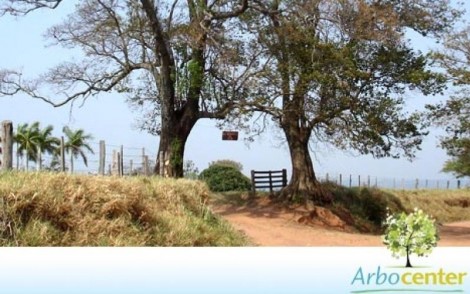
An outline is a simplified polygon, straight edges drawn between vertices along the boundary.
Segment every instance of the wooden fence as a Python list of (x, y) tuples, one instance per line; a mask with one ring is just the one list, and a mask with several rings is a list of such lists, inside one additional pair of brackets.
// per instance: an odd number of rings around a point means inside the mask
[(256, 189), (268, 189), (272, 193), (274, 188), (282, 188), (287, 186), (287, 173), (286, 168), (282, 170), (274, 171), (251, 171), (252, 190), (255, 194)]

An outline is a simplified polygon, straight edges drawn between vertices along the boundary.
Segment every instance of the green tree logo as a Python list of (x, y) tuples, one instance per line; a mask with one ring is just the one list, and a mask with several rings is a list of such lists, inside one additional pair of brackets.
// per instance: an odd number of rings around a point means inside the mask
[(382, 236), (383, 242), (392, 253), (393, 256), (397, 258), (405, 256), (407, 257), (406, 267), (412, 267), (410, 260), (410, 255), (413, 253), (422, 256), (430, 254), (436, 245), (439, 239), (435, 221), (421, 210), (415, 209), (413, 213), (407, 214), (404, 212), (392, 215), (388, 215), (385, 222), (386, 229), (384, 235)]

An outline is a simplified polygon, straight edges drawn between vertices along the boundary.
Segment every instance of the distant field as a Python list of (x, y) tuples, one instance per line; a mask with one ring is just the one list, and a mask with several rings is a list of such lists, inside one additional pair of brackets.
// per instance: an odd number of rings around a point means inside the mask
[(239, 246), (247, 244), (245, 238), (233, 229), (228, 223), (211, 213), (206, 206), (206, 201), (209, 195), (206, 185), (197, 181), (148, 178), (122, 178), (87, 176), (71, 176), (63, 174), (41, 173), (18, 173), (0, 173), (0, 246)]
[(406, 209), (411, 210), (417, 207), (428, 213), (441, 222), (450, 222), (464, 220), (470, 220), (470, 189), (453, 190), (388, 190), (387, 192), (396, 196), (401, 202)]

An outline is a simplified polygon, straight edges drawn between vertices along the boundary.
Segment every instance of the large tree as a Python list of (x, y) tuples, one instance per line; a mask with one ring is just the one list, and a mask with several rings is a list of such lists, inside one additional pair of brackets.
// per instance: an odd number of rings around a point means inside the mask
[[(223, 72), (218, 69), (219, 65), (227, 66), (235, 56), (227, 23), (241, 14), (248, 8), (248, 0), (209, 1), (205, 0), (168, 1), (140, 0), (85, 0), (77, 2), (75, 10), (61, 23), (50, 28), (46, 35), (56, 44), (69, 48), (82, 49), (83, 58), (62, 63), (34, 81), (13, 81), (9, 74), (9, 85), (36, 98), (42, 99), (58, 107), (77, 99), (85, 99), (93, 95), (114, 90), (127, 93), (136, 101), (151, 101), (155, 111), (150, 120), (160, 120), (155, 131), (160, 137), (159, 151), (166, 152), (171, 164), (166, 168), (170, 176), (183, 177), (183, 160), (185, 143), (196, 122), (202, 118), (224, 118), (230, 108), (232, 96), (224, 95), (212, 95), (219, 92), (215, 77)], [(57, 9), (63, 0), (1, 0), (0, 5), (1, 12), (16, 15), (24, 15), (43, 8)], [(62, 100), (52, 100), (50, 96), (40, 91), (44, 89), (55, 89), (54, 97), (62, 96)]]
[(281, 197), (288, 199), (309, 199), (318, 203), (329, 201), (331, 197), (317, 181), (309, 151), (309, 142), (326, 142), (345, 150), (355, 150), (362, 154), (370, 154), (375, 157), (412, 157), (419, 146), (425, 133), (420, 127), (420, 118), (414, 114), (408, 114), (403, 110), (406, 92), (411, 89), (426, 94), (439, 92), (444, 83), (443, 77), (428, 70), (428, 57), (413, 49), (404, 34), (410, 29), (424, 35), (437, 35), (445, 32), (460, 13), (449, 7), (448, 1), (406, 0), (401, 1), (329, 0), (325, 1), (313, 0), (294, 1), (286, 0), (253, 0), (252, 9), (246, 19), (245, 31), (256, 40), (249, 44), (256, 54), (263, 52), (257, 73), (250, 77), (249, 95), (237, 105), (241, 108), (269, 114), (285, 134), (292, 161), (292, 177), (290, 183), (281, 193)]
[(456, 91), (446, 102), (433, 105), (427, 105), (430, 120), (433, 124), (444, 128), (447, 134), (441, 138), (440, 143), (441, 147), (446, 150), (450, 158), (445, 164), (443, 171), (453, 173), (459, 177), (470, 177), (470, 80), (470, 26), (448, 35), (444, 39), (443, 48), (440, 52), (436, 52), (434, 55), (440, 66), (446, 69), (450, 83), (452, 82)]

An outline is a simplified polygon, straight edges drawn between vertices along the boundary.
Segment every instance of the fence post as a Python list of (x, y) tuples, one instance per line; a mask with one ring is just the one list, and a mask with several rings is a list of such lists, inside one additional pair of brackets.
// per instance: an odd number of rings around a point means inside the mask
[(339, 174), (339, 185), (342, 186), (342, 174)]
[(120, 158), (119, 162), (120, 176), (124, 176), (124, 148), (122, 144), (120, 147)]
[(145, 148), (142, 148), (142, 172), (145, 176), (146, 175), (146, 171), (145, 158)]
[(255, 193), (256, 193), (255, 180), (255, 171), (253, 170), (251, 170), (251, 176), (252, 188), (252, 192)]
[(272, 171), (269, 171), (269, 185), (270, 193), (274, 192), (273, 191), (272, 182)]
[(419, 179), (416, 179), (415, 184), (415, 189), (418, 189), (419, 187)]
[(368, 182), (368, 188), (372, 187), (370, 185), (370, 175), (368, 175), (367, 184)]
[(437, 181), (437, 189), (441, 188), (440, 187), (440, 184), (438, 179)]
[(287, 170), (285, 169), (282, 170), (283, 183), (283, 187), (286, 187), (287, 185)]
[(393, 178), (393, 189), (396, 189), (396, 180), (397, 179)]
[(375, 177), (375, 188), (378, 188), (378, 179), (379, 178)]
[(352, 176), (350, 173), (349, 182), (349, 186), (351, 189), (352, 185)]
[(457, 180), (457, 189), (460, 189), (461, 187), (461, 181), (459, 180)]
[(106, 164), (105, 160), (106, 156), (106, 149), (105, 142), (104, 140), (100, 140), (99, 144), (100, 148), (99, 155), (99, 171), (98, 171), (100, 175), (104, 175), (105, 173), (105, 168)]
[(133, 161), (131, 158), (130, 163), (130, 168), (129, 175), (132, 175), (133, 171)]
[(61, 171), (64, 172), (65, 172), (66, 168), (65, 167), (65, 147), (64, 138), (65, 137), (61, 136), (60, 151), (60, 157)]
[(149, 170), (148, 161), (148, 157), (146, 154), (144, 157), (144, 172), (145, 176), (149, 176)]
[(115, 150), (113, 150), (112, 155), (112, 160), (111, 175), (115, 175), (118, 174), (118, 168), (117, 164), (118, 160), (117, 155), (117, 151)]
[(117, 152), (116, 161), (117, 170), (117, 174), (120, 178), (122, 176), (121, 163), (121, 153), (119, 152)]
[(0, 151), (1, 155), (0, 160), (0, 170), (11, 170), (13, 166), (13, 123), (10, 121), (2, 121), (0, 135)]
[(358, 186), (360, 189), (361, 185), (361, 177), (362, 176), (358, 175)]
[(451, 181), (447, 180), (447, 189), (451, 188), (450, 187), (450, 182)]
[(329, 173), (326, 173), (326, 182), (329, 182)]

